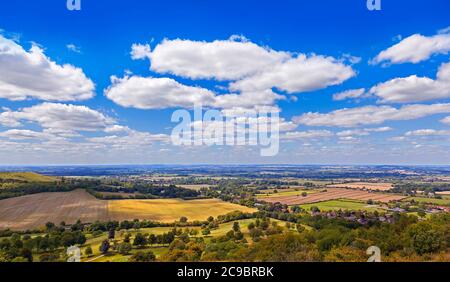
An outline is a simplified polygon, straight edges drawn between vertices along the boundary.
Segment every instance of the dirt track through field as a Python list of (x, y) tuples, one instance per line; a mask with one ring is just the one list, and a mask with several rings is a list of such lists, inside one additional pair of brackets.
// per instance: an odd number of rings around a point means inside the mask
[(326, 192), (322, 192), (310, 194), (305, 197), (301, 196), (287, 196), (264, 198), (264, 201), (272, 203), (276, 203), (278, 202), (283, 204), (292, 205), (304, 204), (320, 202), (324, 201), (341, 199), (358, 200), (365, 201), (370, 199), (374, 201), (385, 202), (396, 201), (405, 198), (404, 196), (388, 194), (376, 193), (372, 193), (367, 191), (363, 191), (351, 189), (329, 188)]

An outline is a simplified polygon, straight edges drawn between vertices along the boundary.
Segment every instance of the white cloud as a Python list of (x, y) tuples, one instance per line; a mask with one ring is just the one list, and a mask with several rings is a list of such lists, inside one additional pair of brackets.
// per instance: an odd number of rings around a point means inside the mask
[(102, 137), (88, 138), (87, 140), (91, 142), (96, 143), (112, 146), (114, 148), (123, 150), (127, 150), (133, 147), (148, 146), (154, 143), (159, 141), (166, 142), (170, 140), (170, 137), (164, 134), (153, 134), (146, 132), (142, 132), (131, 130), (129, 130), (126, 135), (111, 135)]
[(215, 100), (215, 94), (209, 90), (199, 87), (195, 87), (183, 85), (172, 79), (168, 78), (158, 78), (134, 76), (130, 77), (126, 76), (123, 78), (111, 77), (112, 84), (109, 88), (105, 90), (105, 95), (117, 104), (126, 107), (133, 107), (141, 109), (157, 109), (179, 107), (185, 107), (192, 108), (195, 104), (212, 105)]
[(133, 44), (132, 47), (131, 56), (133, 60), (143, 59), (148, 58), (150, 58), (151, 53), (151, 49), (149, 44), (141, 45), (143, 44)]
[(441, 120), (441, 122), (445, 124), (450, 125), (450, 116), (447, 117)]
[(94, 83), (85, 75), (81, 69), (68, 64), (63, 65), (59, 65), (44, 55), (44, 51), (34, 44), (28, 52), (15, 42), (0, 35), (0, 98), (12, 100), (23, 100), (32, 98), (49, 101), (75, 101), (88, 99), (94, 97)]
[(405, 132), (405, 136), (443, 136), (450, 135), (450, 130), (443, 130), (425, 129), (421, 129), (419, 130)]
[(151, 70), (161, 74), (170, 74), (192, 79), (212, 79), (220, 81), (231, 81), (230, 89), (242, 92), (252, 92), (269, 90), (274, 88), (291, 93), (310, 91), (338, 84), (356, 75), (351, 66), (344, 65), (344, 61), (348, 60), (354, 63), (358, 61), (357, 57), (345, 54), (343, 59), (337, 59), (313, 54), (309, 55), (274, 50), (268, 47), (262, 47), (241, 36), (233, 36), (227, 40), (216, 40), (212, 42), (175, 39), (171, 40), (165, 39), (151, 51), (150, 45), (133, 44), (131, 54), (133, 59), (141, 59), (148, 58), (151, 62)]
[(339, 132), (336, 135), (340, 137), (355, 136), (366, 136), (370, 135), (371, 132), (378, 132), (376, 133), (382, 132), (386, 132), (392, 130), (392, 128), (388, 127), (380, 127), (376, 128), (369, 128), (361, 129), (347, 130)]
[(408, 105), (404, 106), (398, 109), (390, 106), (367, 106), (355, 108), (348, 108), (332, 111), (333, 112), (323, 114), (310, 112), (293, 118), (294, 122), (310, 126), (354, 127), (363, 125), (380, 124), (388, 121), (411, 120), (441, 113), (450, 113), (450, 103), (444, 104), (440, 104), (422, 105), (424, 104)]
[(230, 81), (229, 87), (220, 87), (229, 93), (220, 95), (208, 89), (184, 85), (170, 78), (159, 78), (132, 76), (127, 75), (123, 78), (111, 77), (112, 84), (105, 90), (105, 94), (109, 99), (122, 106), (143, 109), (158, 109), (182, 107), (189, 108), (197, 104), (201, 104), (206, 107), (225, 109), (241, 108), (246, 109), (253, 109), (264, 106), (273, 106), (277, 100), (282, 100), (287, 98), (272, 91), (273, 88), (290, 93), (310, 91), (327, 87), (333, 85), (339, 84), (356, 74), (351, 67), (344, 64), (347, 59), (354, 62), (358, 59), (347, 54), (345, 58), (338, 60), (331, 57), (320, 56), (315, 54), (309, 55), (278, 51), (252, 43), (243, 36), (233, 36), (227, 40), (217, 40), (212, 42), (185, 40), (178, 39), (172, 40), (165, 39), (152, 50), (149, 44), (132, 44), (131, 59), (149, 59), (151, 63), (151, 70), (160, 74), (170, 74), (189, 79), (213, 79), (219, 81)]
[(411, 35), (398, 43), (378, 54), (373, 61), (373, 63), (379, 63), (385, 61), (395, 64), (410, 62), (411, 63), (417, 63), (428, 59), (435, 54), (447, 54), (450, 50), (450, 33), (444, 33), (428, 37), (418, 34)]
[(97, 111), (91, 109), (85, 106), (70, 105), (54, 103), (45, 103), (22, 109), (18, 111), (9, 111), (0, 113), (0, 123), (6, 126), (17, 126), (23, 121), (36, 123), (42, 127), (47, 129), (51, 129), (61, 131), (92, 131), (103, 130), (115, 122), (112, 118), (108, 117)]
[(127, 107), (133, 107), (141, 109), (157, 109), (181, 107), (186, 108), (191, 108), (198, 104), (206, 107), (223, 108), (231, 108), (236, 107), (247, 108), (252, 108), (263, 105), (271, 105), (277, 100), (285, 98), (270, 90), (254, 92), (245, 92), (241, 94), (227, 94), (219, 95), (205, 88), (189, 86), (180, 83), (170, 78), (160, 78), (133, 76), (129, 77), (119, 78), (113, 76), (111, 79), (112, 84), (109, 88), (105, 90), (105, 94), (109, 99), (122, 106)]
[(332, 137), (334, 135), (331, 131), (325, 130), (310, 130), (308, 131), (300, 131), (288, 132), (281, 136), (282, 139), (288, 140), (309, 139), (316, 139), (328, 137)]
[(242, 79), (231, 84), (229, 89), (244, 91), (254, 91), (274, 88), (291, 93), (306, 92), (321, 89), (329, 86), (341, 84), (343, 82), (356, 75), (352, 68), (331, 57), (318, 56), (316, 55), (308, 56), (301, 54), (296, 57), (272, 66), (266, 70), (251, 76)]
[(54, 136), (48, 133), (29, 130), (28, 130), (11, 129), (3, 132), (0, 132), (0, 137), (7, 138), (13, 140), (34, 140), (39, 139), (37, 140), (48, 139), (54, 137)]
[(251, 75), (268, 68), (289, 58), (290, 54), (286, 52), (278, 52), (271, 49), (262, 47), (248, 41), (237, 41), (232, 38), (228, 40), (217, 40), (212, 42), (184, 40), (179, 39), (171, 40), (166, 39), (156, 46), (149, 56), (151, 60), (151, 70), (160, 73), (167, 73), (189, 78), (198, 79), (236, 80), (246, 76)]
[(439, 69), (435, 80), (427, 77), (418, 77), (414, 75), (404, 78), (396, 78), (383, 83), (381, 83), (371, 88), (370, 93), (379, 97), (383, 100), (380, 101), (387, 103), (402, 103), (424, 101), (438, 99), (450, 98), (450, 63), (446, 63), (441, 65)]
[(67, 49), (73, 52), (77, 53), (81, 53), (81, 47), (77, 46), (76, 45), (71, 43), (72, 44), (68, 44), (66, 45)]
[(333, 96), (333, 100), (338, 101), (349, 99), (360, 98), (365, 96), (365, 89), (363, 88), (359, 88), (361, 89), (355, 89), (349, 90), (334, 94)]

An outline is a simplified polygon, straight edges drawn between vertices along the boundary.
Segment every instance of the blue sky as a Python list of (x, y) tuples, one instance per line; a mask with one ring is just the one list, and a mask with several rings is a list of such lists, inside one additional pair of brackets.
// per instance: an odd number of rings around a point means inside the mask
[[(98, 164), (121, 163), (218, 163), (423, 164), (449, 164), (450, 114), (450, 73), (445, 67), (449, 61), (450, 39), (450, 2), (445, 0), (417, 1), (382, 1), (382, 11), (368, 11), (365, 0), (343, 1), (96, 1), (81, 0), (82, 11), (68, 11), (65, 0), (32, 1), (19, 0), (0, 3), (0, 37), (0, 106), (0, 164)], [(211, 94), (215, 101), (230, 93), (244, 95), (237, 103), (224, 105), (216, 101), (209, 106), (221, 110), (229, 110), (243, 105), (247, 108), (262, 106), (277, 107), (289, 130), (283, 131), (279, 155), (272, 157), (260, 157), (258, 148), (234, 146), (176, 147), (166, 140), (175, 124), (170, 121), (174, 109), (189, 108), (183, 98), (202, 99)], [(241, 67), (250, 69), (242, 75), (239, 70), (239, 60), (235, 65), (238, 73), (215, 74), (213, 63), (227, 64), (233, 60), (232, 56), (249, 60)], [(33, 62), (30, 49), (33, 45), (40, 49), (45, 62), (41, 65), (26, 65)], [(132, 45), (150, 48), (140, 59), (132, 59)], [(212, 51), (201, 61), (186, 63), (199, 49)], [(358, 97), (339, 100), (332, 98), (335, 94), (355, 89)], [(248, 47), (261, 53), (261, 58), (247, 58), (243, 50)], [(212, 41), (223, 45), (223, 54), (216, 53)], [(12, 45), (17, 52), (11, 57), (4, 48)], [(170, 80), (170, 86), (158, 87), (160, 79)], [(267, 101), (264, 96), (278, 95), (285, 98)], [(129, 89), (142, 91), (143, 95), (135, 98)], [(293, 62), (303, 55), (307, 58), (303, 63)], [(116, 76), (121, 81), (114, 85), (110, 76)], [(239, 85), (244, 80), (257, 88)], [(285, 71), (292, 60), (292, 74)], [(276, 61), (261, 66), (265, 59)], [(268, 50), (278, 57), (269, 59)], [(199, 98), (196, 91), (208, 92)], [(442, 74), (440, 80), (436, 76), (440, 69)], [(175, 94), (164, 97), (172, 89)]]

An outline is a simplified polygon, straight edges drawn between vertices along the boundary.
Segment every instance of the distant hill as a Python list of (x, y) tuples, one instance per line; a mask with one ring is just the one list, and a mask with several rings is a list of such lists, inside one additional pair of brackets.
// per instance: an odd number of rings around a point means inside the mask
[(31, 172), (0, 172), (0, 182), (42, 182), (53, 182), (57, 181), (57, 179), (53, 177), (43, 175)]

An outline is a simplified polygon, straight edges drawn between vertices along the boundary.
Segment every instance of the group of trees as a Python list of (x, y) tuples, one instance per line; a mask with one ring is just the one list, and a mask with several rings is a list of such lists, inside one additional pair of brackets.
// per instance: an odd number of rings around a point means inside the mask
[[(121, 196), (119, 192), (133, 193), (137, 194), (133, 198), (140, 199), (167, 198), (176, 198), (189, 199), (196, 198), (200, 196), (200, 192), (193, 190), (175, 186), (176, 185), (156, 185), (149, 183), (141, 182), (125, 183), (119, 182), (112, 185), (101, 184), (94, 186), (92, 186), (89, 190), (90, 193), (96, 197), (102, 199), (115, 199), (130, 198), (128, 197)], [(118, 193), (115, 195), (111, 195), (105, 196), (98, 192), (107, 192)]]
[(16, 233), (12, 234), (10, 237), (0, 240), (0, 251), (2, 259), (6, 261), (33, 261), (33, 254), (39, 254), (39, 261), (56, 261), (65, 255), (64, 254), (63, 250), (68, 247), (75, 245), (83, 245), (86, 241), (86, 235), (81, 231), (63, 230), (52, 225), (50, 229), (47, 229), (47, 233), (44, 235), (33, 237), (27, 234), (23, 235), (22, 236)]

